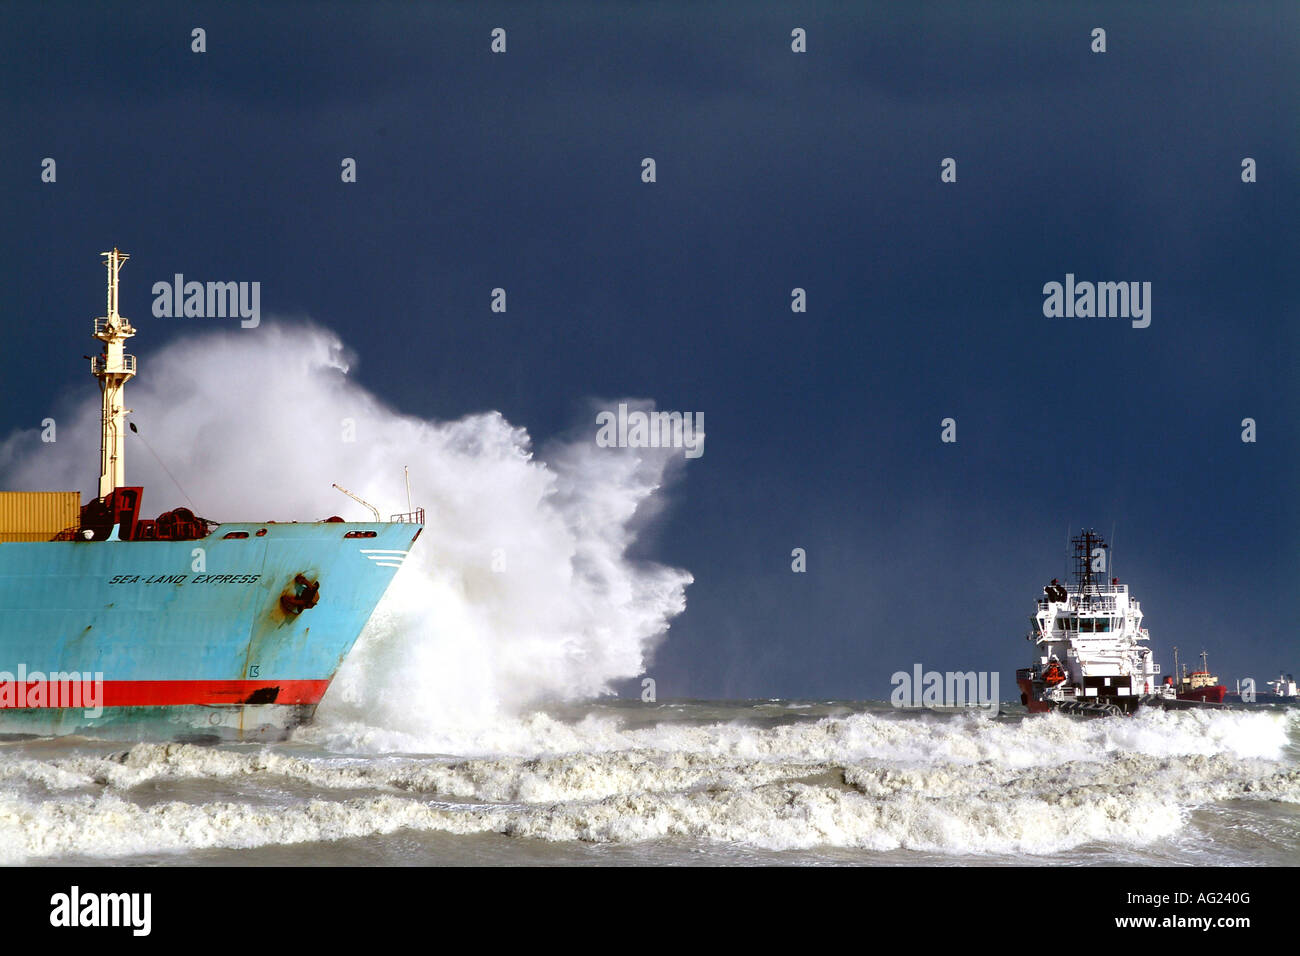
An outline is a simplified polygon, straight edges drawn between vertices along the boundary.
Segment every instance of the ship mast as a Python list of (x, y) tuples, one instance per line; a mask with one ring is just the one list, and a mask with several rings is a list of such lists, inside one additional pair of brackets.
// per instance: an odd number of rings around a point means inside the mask
[(129, 320), (119, 315), (119, 272), (129, 256), (116, 248), (104, 254), (108, 280), (107, 297), (107, 316), (95, 318), (93, 335), (103, 343), (101, 354), (91, 358), (91, 372), (99, 380), (102, 396), (101, 435), (101, 467), (98, 496), (105, 499), (125, 483), (124, 452), (125, 439), (124, 432), (126, 410), (124, 404), (124, 385), (136, 373), (136, 357), (124, 353), (124, 343), (136, 333)]
[(1106, 581), (1105, 571), (1094, 571), (1092, 565), (1094, 558), (1093, 552), (1098, 549), (1105, 551), (1108, 547), (1101, 535), (1090, 529), (1085, 529), (1081, 534), (1072, 538), (1073, 550), (1073, 575), (1077, 591), (1082, 595), (1099, 593), (1100, 586)]

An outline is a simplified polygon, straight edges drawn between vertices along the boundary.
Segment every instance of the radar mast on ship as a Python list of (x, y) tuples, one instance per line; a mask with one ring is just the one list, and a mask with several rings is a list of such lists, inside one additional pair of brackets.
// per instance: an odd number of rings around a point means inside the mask
[(108, 499), (116, 489), (125, 485), (124, 432), (126, 409), (124, 405), (124, 385), (136, 372), (136, 357), (124, 352), (125, 341), (136, 333), (130, 321), (119, 314), (119, 272), (130, 256), (116, 248), (104, 254), (108, 280), (107, 297), (107, 316), (95, 318), (93, 335), (103, 343), (101, 354), (91, 358), (91, 372), (99, 380), (102, 396), (101, 433), (101, 469), (98, 492), (100, 499)]
[(1082, 595), (1097, 594), (1101, 586), (1105, 584), (1108, 546), (1101, 535), (1089, 529), (1072, 538), (1073, 552), (1073, 568), (1076, 590)]

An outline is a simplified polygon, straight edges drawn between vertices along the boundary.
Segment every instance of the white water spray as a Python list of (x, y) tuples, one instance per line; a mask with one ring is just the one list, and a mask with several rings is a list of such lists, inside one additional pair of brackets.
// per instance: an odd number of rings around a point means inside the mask
[[(263, 323), (260, 329), (187, 337), (143, 359), (129, 399), (135, 421), (204, 516), (217, 520), (319, 520), (335, 513), (356, 521), (371, 517), (330, 487), (336, 480), (387, 513), (407, 510), (403, 465), (410, 465), (416, 504), (427, 508), (426, 529), (319, 709), (312, 735), (334, 746), (406, 750), (455, 749), (462, 732), (473, 732), (544, 699), (574, 699), (608, 692), (612, 682), (641, 674), (672, 618), (684, 609), (689, 572), (629, 559), (628, 547), (661, 505), (661, 488), (683, 461), (679, 450), (596, 448), (592, 429), (536, 458), (528, 434), (493, 411), (450, 422), (427, 421), (393, 411), (347, 376), (352, 358), (334, 334), (313, 326)], [(45, 444), (32, 429), (0, 441), (0, 486), (16, 489), (89, 489), (95, 458), (99, 407), (89, 386), (58, 419), (58, 442)], [(182, 503), (171, 481), (151, 457), (128, 446), (128, 482), (145, 486), (144, 513), (151, 516)]]

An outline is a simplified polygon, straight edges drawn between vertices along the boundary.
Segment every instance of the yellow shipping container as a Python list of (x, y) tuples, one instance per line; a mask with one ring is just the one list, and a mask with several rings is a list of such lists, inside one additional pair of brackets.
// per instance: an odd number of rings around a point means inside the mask
[(31, 541), (49, 541), (65, 530), (76, 530), (80, 521), (80, 492), (0, 492), (0, 542)]

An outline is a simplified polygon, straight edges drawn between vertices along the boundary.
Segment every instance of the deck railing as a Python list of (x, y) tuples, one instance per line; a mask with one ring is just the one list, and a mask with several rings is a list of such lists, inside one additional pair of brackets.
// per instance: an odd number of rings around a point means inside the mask
[(92, 367), (92, 374), (111, 373), (128, 373), (134, 375), (136, 371), (136, 356), (125, 353), (122, 357), (122, 364), (118, 367), (109, 367), (107, 356), (95, 356), (91, 357)]

